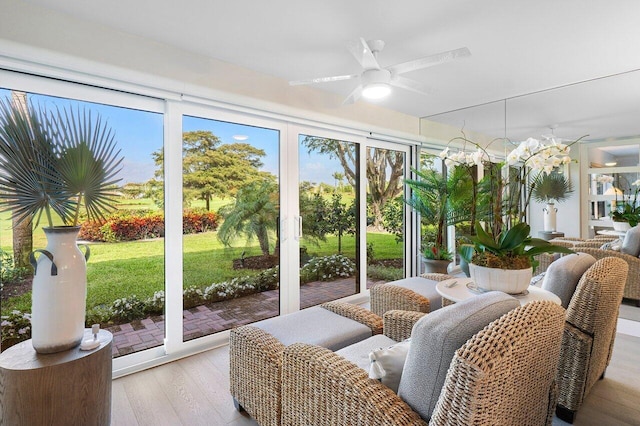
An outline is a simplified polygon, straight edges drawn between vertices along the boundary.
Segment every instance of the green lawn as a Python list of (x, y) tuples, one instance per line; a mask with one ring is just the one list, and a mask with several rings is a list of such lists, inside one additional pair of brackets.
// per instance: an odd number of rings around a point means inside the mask
[[(141, 300), (150, 297), (157, 291), (164, 289), (164, 239), (157, 240), (114, 243), (91, 243), (91, 256), (87, 266), (88, 289), (87, 308), (104, 304), (109, 305), (116, 299), (136, 294)], [(200, 234), (185, 235), (183, 241), (184, 254), (183, 259), (184, 280), (183, 287), (195, 286), (203, 288), (215, 282), (221, 282), (239, 276), (258, 272), (233, 270), (232, 260), (238, 258), (244, 250), (246, 256), (260, 255), (260, 251), (256, 243), (247, 245), (244, 240), (238, 241), (235, 248), (224, 247), (218, 240), (214, 231)], [(378, 233), (367, 233), (367, 240), (374, 244), (375, 259), (396, 258), (402, 257), (402, 245), (396, 243), (393, 235)], [(337, 253), (338, 237), (330, 236), (318, 246), (307, 244), (309, 254), (316, 256), (324, 256)], [(15, 309), (30, 311), (30, 294), (3, 303), (2, 310), (6, 312)], [(352, 235), (343, 238), (343, 253), (350, 258), (355, 256), (355, 239)], [(42, 231), (38, 230), (34, 235), (34, 247), (43, 247), (47, 244)]]

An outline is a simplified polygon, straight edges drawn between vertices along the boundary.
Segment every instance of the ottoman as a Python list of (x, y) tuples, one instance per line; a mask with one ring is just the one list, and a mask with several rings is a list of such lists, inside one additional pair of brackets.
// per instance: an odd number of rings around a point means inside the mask
[(313, 344), (333, 350), (337, 350), (382, 332), (382, 318), (362, 307), (342, 302), (329, 302), (322, 305), (232, 329), (230, 335), (230, 389), (236, 408), (240, 410), (244, 409), (262, 426), (279, 425), (281, 412), (281, 374), (282, 358), (285, 347), (296, 342)]

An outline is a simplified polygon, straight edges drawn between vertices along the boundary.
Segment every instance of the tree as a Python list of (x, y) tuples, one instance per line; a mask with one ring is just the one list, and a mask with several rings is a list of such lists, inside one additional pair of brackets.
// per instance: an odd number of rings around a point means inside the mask
[(237, 237), (243, 235), (249, 240), (256, 236), (263, 255), (269, 255), (269, 231), (275, 231), (279, 213), (278, 192), (278, 185), (272, 177), (259, 182), (251, 182), (237, 191), (235, 198), (235, 202), (220, 209), (220, 213), (224, 220), (218, 231), (218, 239), (226, 246), (230, 246), (232, 241)]
[(340, 190), (342, 183), (342, 181), (344, 178), (345, 177), (343, 173), (338, 172), (334, 172), (332, 175), (336, 182), (335, 184), (336, 190)]
[[(385, 204), (402, 193), (402, 180), (404, 172), (404, 153), (396, 151), (377, 148), (367, 151), (366, 164), (366, 169), (371, 210), (374, 218), (373, 226), (377, 229), (383, 229), (382, 222), (382, 210)], [(305, 136), (302, 144), (306, 146), (310, 152), (315, 151), (323, 154), (327, 154), (332, 158), (337, 158), (344, 169), (346, 179), (355, 189), (357, 177), (356, 171), (356, 144), (337, 140), (310, 136)]]
[[(199, 131), (183, 132), (183, 183), (185, 199), (198, 198), (205, 201), (206, 209), (210, 211), (210, 202), (213, 197), (223, 197), (236, 195), (239, 189), (252, 182), (262, 181), (270, 174), (259, 170), (263, 164), (260, 158), (266, 155), (264, 151), (245, 143), (222, 144), (221, 140), (211, 131)], [(162, 150), (152, 153), (156, 165), (160, 167), (156, 172), (156, 178), (161, 179), (163, 175), (164, 156)]]
[[(31, 218), (20, 221), (17, 215), (12, 215), (13, 240), (12, 238), (14, 264), (17, 267), (32, 269), (29, 261), (29, 256), (33, 249), (33, 223)], [(27, 105), (27, 96), (25, 92), (11, 91), (12, 102), (26, 113)]]
[(342, 195), (339, 193), (334, 193), (329, 207), (327, 219), (327, 230), (338, 237), (338, 252), (342, 254), (342, 238), (344, 234), (355, 234), (356, 210), (355, 202), (348, 208), (342, 201)]

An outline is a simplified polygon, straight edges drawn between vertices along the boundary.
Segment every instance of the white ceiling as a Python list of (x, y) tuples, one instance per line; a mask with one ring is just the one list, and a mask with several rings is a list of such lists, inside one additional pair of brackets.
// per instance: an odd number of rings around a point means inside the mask
[[(434, 95), (425, 96), (396, 89), (388, 99), (378, 102), (381, 106), (419, 117), (425, 117), (499, 137), (505, 136), (505, 102), (489, 103), (506, 99), (506, 135), (514, 140), (550, 132), (549, 126), (556, 125), (555, 136), (573, 138), (586, 134), (592, 139), (640, 135), (640, 72), (629, 72), (640, 69), (640, 3), (636, 0), (586, 1), (580, 0), (547, 0), (527, 1), (501, 0), (321, 0), (232, 0), (113, 0), (100, 2), (83, 0), (27, 0), (34, 4), (200, 54), (219, 59), (286, 80), (292, 80), (361, 72), (360, 67), (346, 49), (347, 42), (360, 38), (385, 40), (386, 46), (378, 57), (382, 67), (466, 46), (473, 56), (404, 75), (434, 88)], [(358, 83), (346, 81), (316, 85), (318, 89), (334, 92), (346, 97)], [(489, 105), (450, 114), (437, 114), (483, 104)], [(551, 91), (546, 90), (592, 79), (598, 80)], [(542, 92), (531, 96), (520, 96), (534, 92)]]

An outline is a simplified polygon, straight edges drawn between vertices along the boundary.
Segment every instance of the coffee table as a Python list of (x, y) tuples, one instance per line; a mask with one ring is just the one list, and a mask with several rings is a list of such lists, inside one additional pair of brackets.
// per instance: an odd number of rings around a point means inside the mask
[[(477, 289), (470, 278), (465, 277), (463, 278), (456, 278), (437, 282), (436, 286), (436, 290), (442, 297), (454, 302), (458, 302), (485, 292), (485, 290)], [(557, 304), (561, 304), (561, 300), (558, 296), (551, 292), (535, 286), (529, 286), (526, 292), (517, 295), (513, 295), (522, 305), (535, 300), (550, 300)]]

